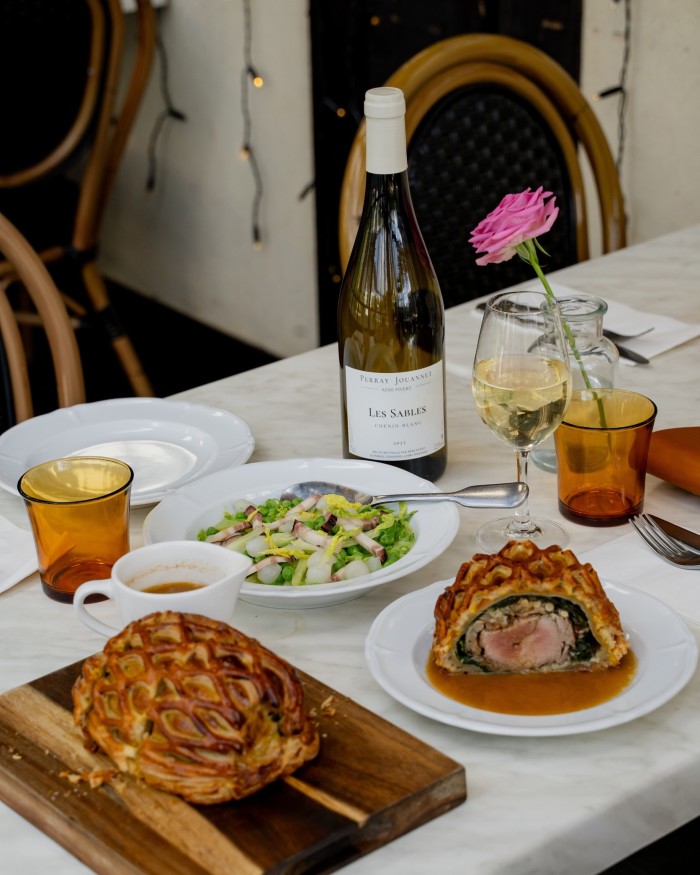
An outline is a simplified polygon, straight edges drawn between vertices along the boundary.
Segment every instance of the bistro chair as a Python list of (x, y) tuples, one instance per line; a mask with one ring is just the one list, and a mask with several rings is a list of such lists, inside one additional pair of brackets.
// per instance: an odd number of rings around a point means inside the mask
[[(34, 323), (45, 331), (53, 367), (57, 407), (65, 407), (85, 402), (85, 388), (80, 353), (74, 328), (62, 297), (44, 263), (26, 239), (8, 219), (0, 214), (0, 255), (3, 259), (0, 278), (0, 432), (33, 416), (34, 410), (31, 371), (16, 309), (13, 305), (13, 287), (19, 283), (33, 305)], [(43, 372), (35, 375), (36, 381), (41, 383), (42, 398), (46, 396), (46, 376)]]
[[(540, 255), (543, 266), (549, 272), (589, 258), (589, 211), (584, 183), (586, 163), (591, 174), (600, 217), (602, 251), (606, 253), (626, 245), (626, 223), (622, 192), (614, 159), (601, 126), (573, 78), (554, 60), (534, 46), (506, 36), (467, 33), (438, 42), (409, 59), (384, 84), (401, 88), (405, 94), (409, 181), (416, 214), (439, 279), (446, 307), (531, 279), (533, 271), (518, 258), (483, 269), (475, 264), (476, 253), (468, 240), (471, 230), (509, 193), (542, 186), (556, 195), (560, 213), (553, 227), (542, 242), (549, 256)], [(339, 217), (339, 243), (342, 269), (347, 265), (361, 215), (365, 181), (365, 133), (363, 120), (351, 146), (341, 189)]]
[(3, 135), (0, 141), (0, 210), (22, 231), (51, 272), (80, 324), (95, 327), (110, 343), (136, 395), (153, 395), (152, 388), (131, 342), (114, 311), (97, 260), (102, 221), (121, 158), (150, 75), (156, 40), (155, 13), (149, 0), (137, 0), (129, 22), (137, 31), (133, 47), (125, 38), (127, 22), (119, 0), (0, 0), (0, 31), (4, 39), (0, 59), (0, 79)]

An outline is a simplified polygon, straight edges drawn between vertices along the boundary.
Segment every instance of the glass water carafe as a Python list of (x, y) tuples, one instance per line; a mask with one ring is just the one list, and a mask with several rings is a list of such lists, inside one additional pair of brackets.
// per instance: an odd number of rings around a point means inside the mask
[[(603, 318), (609, 306), (602, 298), (581, 293), (559, 297), (559, 302), (562, 318), (568, 325), (574, 338), (578, 357), (569, 349), (569, 354), (573, 389), (613, 387), (616, 383), (619, 354), (614, 344), (603, 335)], [(556, 453), (553, 436), (531, 452), (530, 457), (533, 463), (543, 470), (556, 472)], [(588, 384), (584, 378), (581, 363), (588, 380)]]

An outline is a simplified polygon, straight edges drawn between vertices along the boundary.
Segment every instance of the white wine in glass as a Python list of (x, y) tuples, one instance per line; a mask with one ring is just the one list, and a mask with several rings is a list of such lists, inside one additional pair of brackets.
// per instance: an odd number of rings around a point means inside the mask
[[(487, 301), (475, 355), (472, 378), (472, 389), (479, 415), (488, 428), (516, 452), (518, 480), (527, 483), (528, 453), (537, 445), (551, 435), (563, 419), (571, 397), (571, 377), (567, 348), (558, 307), (541, 291), (500, 292)], [(489, 521), (477, 531), (477, 541), (481, 548), (491, 552), (499, 551), (508, 540), (531, 540), (541, 547), (553, 545), (565, 546), (569, 539), (562, 526), (551, 520), (531, 517), (527, 501), (517, 508), (513, 517)]]

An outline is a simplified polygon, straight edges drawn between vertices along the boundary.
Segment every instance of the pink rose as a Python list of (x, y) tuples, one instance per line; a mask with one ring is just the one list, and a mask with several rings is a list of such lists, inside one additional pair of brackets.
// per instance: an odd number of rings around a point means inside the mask
[(550, 230), (559, 212), (559, 208), (555, 206), (555, 197), (545, 201), (553, 192), (544, 192), (541, 186), (533, 193), (529, 187), (524, 192), (506, 195), (499, 205), (483, 219), (471, 233), (470, 241), (478, 253), (487, 253), (476, 260), (476, 264), (482, 266), (492, 263), (498, 263), (509, 260), (516, 254), (516, 248), (528, 239), (534, 238)]

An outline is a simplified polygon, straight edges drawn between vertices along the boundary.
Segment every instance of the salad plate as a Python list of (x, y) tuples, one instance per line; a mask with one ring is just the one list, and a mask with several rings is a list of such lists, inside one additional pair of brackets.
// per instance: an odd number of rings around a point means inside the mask
[(27, 469), (45, 460), (74, 455), (99, 455), (119, 458), (135, 470), (130, 499), (133, 507), (153, 504), (200, 477), (222, 469), (244, 464), (252, 454), (255, 444), (252, 433), (246, 422), (233, 413), (199, 404), (162, 399), (139, 397), (92, 402), (59, 409), (15, 425), (0, 436), (0, 486), (16, 495), (18, 480)]
[(440, 693), (428, 680), (426, 666), (431, 647), (434, 627), (433, 610), (438, 597), (454, 580), (440, 581), (399, 598), (386, 607), (375, 619), (366, 638), (365, 655), (370, 671), (377, 682), (389, 695), (413, 711), (446, 724), (482, 733), (516, 736), (557, 736), (590, 732), (624, 724), (649, 713), (669, 701), (687, 684), (695, 670), (698, 657), (697, 644), (683, 620), (669, 606), (645, 592), (609, 582), (603, 582), (606, 593), (616, 606), (637, 662), (636, 672), (629, 685), (613, 698), (591, 708), (559, 714), (539, 716), (510, 715), (482, 710), (465, 705)]
[[(269, 498), (278, 498), (286, 487), (293, 483), (316, 480), (333, 482), (364, 491), (433, 493), (441, 491), (432, 483), (391, 465), (358, 460), (316, 458), (253, 463), (203, 478), (181, 489), (150, 511), (144, 523), (144, 543), (154, 543), (159, 541), (196, 539), (199, 531), (217, 523), (225, 511), (231, 511), (236, 500), (244, 498), (257, 506)], [(408, 502), (408, 508), (417, 511), (410, 521), (417, 538), (407, 554), (392, 564), (359, 578), (330, 583), (295, 586), (244, 582), (240, 595), (241, 600), (267, 607), (290, 608), (324, 607), (355, 599), (383, 584), (420, 569), (441, 554), (451, 544), (459, 528), (459, 508), (448, 502), (425, 504)]]

